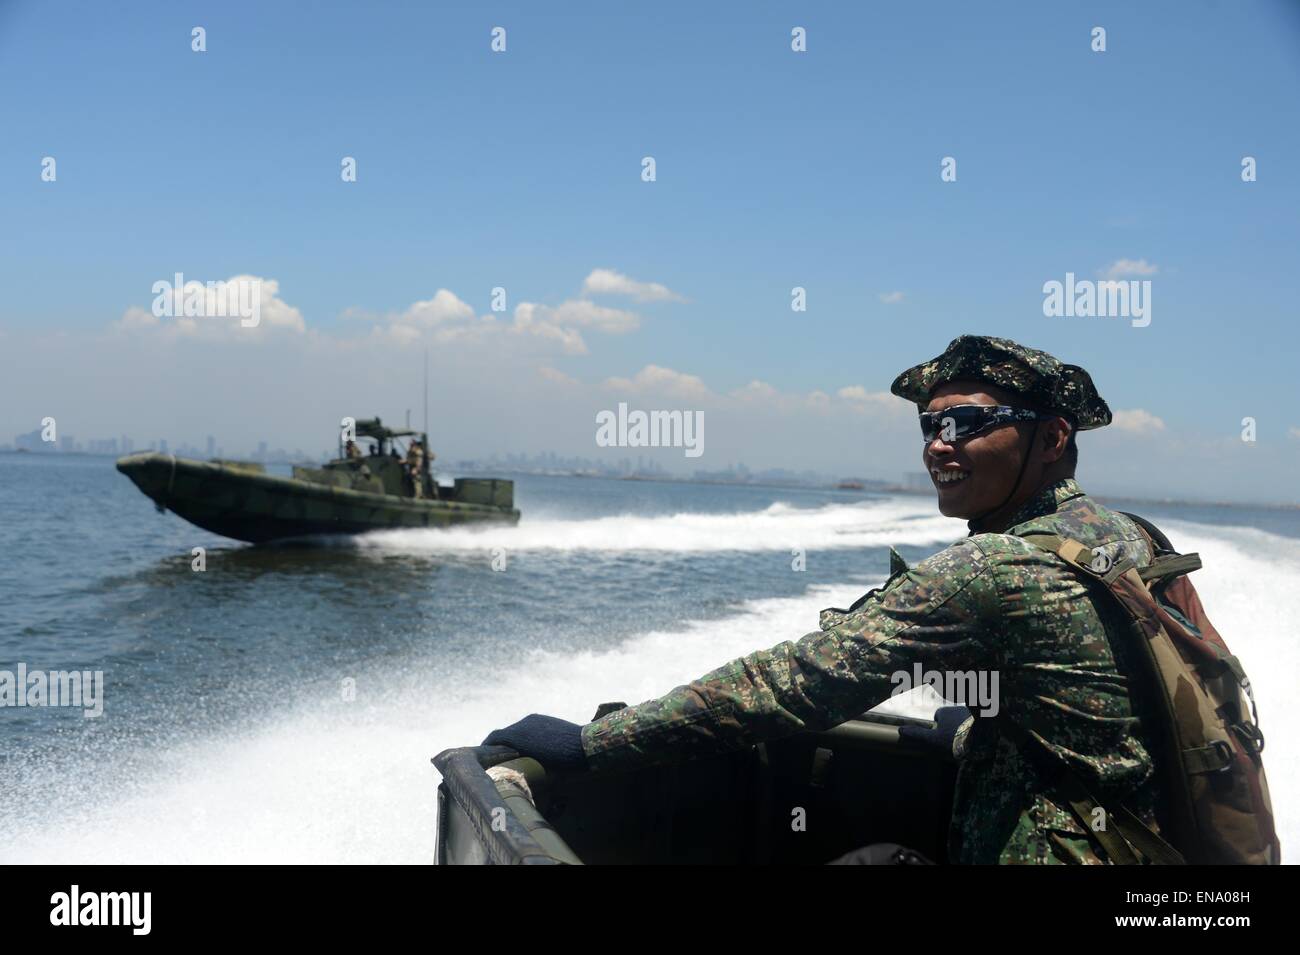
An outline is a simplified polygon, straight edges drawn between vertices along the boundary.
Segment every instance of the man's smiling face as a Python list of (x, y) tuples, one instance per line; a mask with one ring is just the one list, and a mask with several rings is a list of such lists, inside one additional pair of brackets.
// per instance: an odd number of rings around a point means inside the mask
[[(942, 434), (926, 444), (923, 453), (924, 464), (937, 489), (939, 511), (946, 516), (969, 520), (986, 515), (1006, 504), (1020, 475), (1025, 455), (1031, 453), (1032, 443), (1025, 440), (1025, 431), (1033, 425), (1004, 425), (967, 437), (946, 442)], [(926, 408), (929, 412), (940, 412), (949, 407), (968, 404), (1023, 406), (1014, 394), (989, 383), (966, 381), (952, 381), (936, 387)], [(1030, 488), (1036, 487), (1040, 474), (1031, 474), (1032, 467), (1027, 467), (1021, 485)]]

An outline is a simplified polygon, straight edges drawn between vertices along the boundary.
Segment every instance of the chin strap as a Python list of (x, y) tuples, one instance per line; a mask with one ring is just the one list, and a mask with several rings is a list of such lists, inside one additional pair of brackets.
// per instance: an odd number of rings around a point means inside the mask
[(1016, 494), (1026, 470), (1033, 445), (1033, 441), (1037, 434), (1039, 425), (1035, 421), (1033, 430), (1030, 434), (1029, 441), (1024, 454), (1021, 467), (1012, 488), (1004, 500), (994, 508), (969, 521), (968, 525), (974, 531), (977, 525), (987, 518), (1003, 509)]

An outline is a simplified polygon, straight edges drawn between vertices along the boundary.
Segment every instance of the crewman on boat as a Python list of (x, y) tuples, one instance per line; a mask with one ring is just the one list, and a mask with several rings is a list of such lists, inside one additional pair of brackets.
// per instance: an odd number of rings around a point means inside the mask
[(413, 497), (421, 500), (424, 496), (424, 451), (422, 443), (419, 439), (413, 439), (409, 446), (406, 461), (406, 467), (413, 486)]
[(537, 714), (490, 734), (484, 742), (509, 746), (551, 768), (613, 769), (721, 751), (843, 722), (890, 698), (896, 686), (893, 677), (919, 666), (933, 672), (1000, 673), (1000, 710), (967, 726), (965, 709), (933, 731), (945, 747), (966, 750), (957, 782), (949, 849), (949, 860), (970, 863), (1093, 863), (1113, 860), (1055, 780), (1067, 775), (1096, 797), (1122, 803), (1155, 840), (1159, 793), (1151, 754), (1154, 728), (1131, 694), (1126, 621), (1062, 559), (1028, 539), (1046, 534), (1085, 543), (1097, 560), (1146, 568), (1153, 559), (1153, 544), (1134, 521), (1087, 496), (1075, 480), (1076, 432), (1106, 426), (1113, 416), (1085, 370), (1001, 337), (961, 336), (942, 355), (899, 374), (890, 390), (918, 406), (924, 458), (943, 514), (968, 520), (971, 535), (911, 568), (896, 558), (888, 581), (845, 610), (823, 610), (820, 630), (740, 658), (662, 696), (579, 725)]

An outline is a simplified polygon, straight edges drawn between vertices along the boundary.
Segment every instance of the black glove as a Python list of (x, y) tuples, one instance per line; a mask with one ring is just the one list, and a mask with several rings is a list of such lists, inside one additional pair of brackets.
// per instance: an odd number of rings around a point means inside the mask
[(974, 723), (974, 717), (966, 706), (946, 706), (938, 709), (935, 715), (936, 726), (932, 728), (909, 725), (902, 725), (899, 730), (900, 738), (934, 747), (955, 759), (961, 759), (965, 753), (968, 734)]
[(545, 715), (532, 714), (510, 726), (492, 731), (483, 741), (483, 745), (499, 745), (511, 747), (522, 756), (532, 757), (548, 769), (581, 769), (586, 767), (586, 758), (581, 739), (581, 725)]

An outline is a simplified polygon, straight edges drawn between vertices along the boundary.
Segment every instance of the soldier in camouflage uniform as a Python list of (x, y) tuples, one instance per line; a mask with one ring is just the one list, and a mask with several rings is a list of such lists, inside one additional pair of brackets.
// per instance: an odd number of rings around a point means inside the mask
[(422, 499), (424, 495), (424, 450), (420, 439), (414, 439), (410, 443), (405, 461), (405, 465), (412, 484), (414, 499)]
[(537, 714), (488, 736), (553, 766), (603, 769), (712, 753), (804, 731), (828, 728), (861, 714), (892, 696), (898, 671), (997, 671), (1000, 684), (999, 715), (976, 720), (958, 776), (949, 842), (949, 860), (964, 863), (1095, 863), (1108, 861), (1052, 782), (1064, 766), (1101, 802), (1121, 802), (1154, 827), (1156, 796), (1151, 752), (1130, 692), (1124, 641), (1131, 624), (1108, 600), (1096, 600), (1083, 581), (1055, 556), (1021, 538), (1042, 531), (1086, 543), (1099, 561), (1151, 563), (1150, 545), (1134, 522), (1087, 497), (1074, 480), (1075, 432), (1108, 425), (1112, 415), (1084, 370), (1006, 339), (962, 335), (939, 357), (901, 373), (890, 390), (921, 408), (925, 464), (936, 486), (940, 511), (969, 521), (970, 535), (910, 569), (902, 567), (849, 611), (823, 611), (820, 630), (734, 661), (660, 698), (620, 710), (582, 727)]

